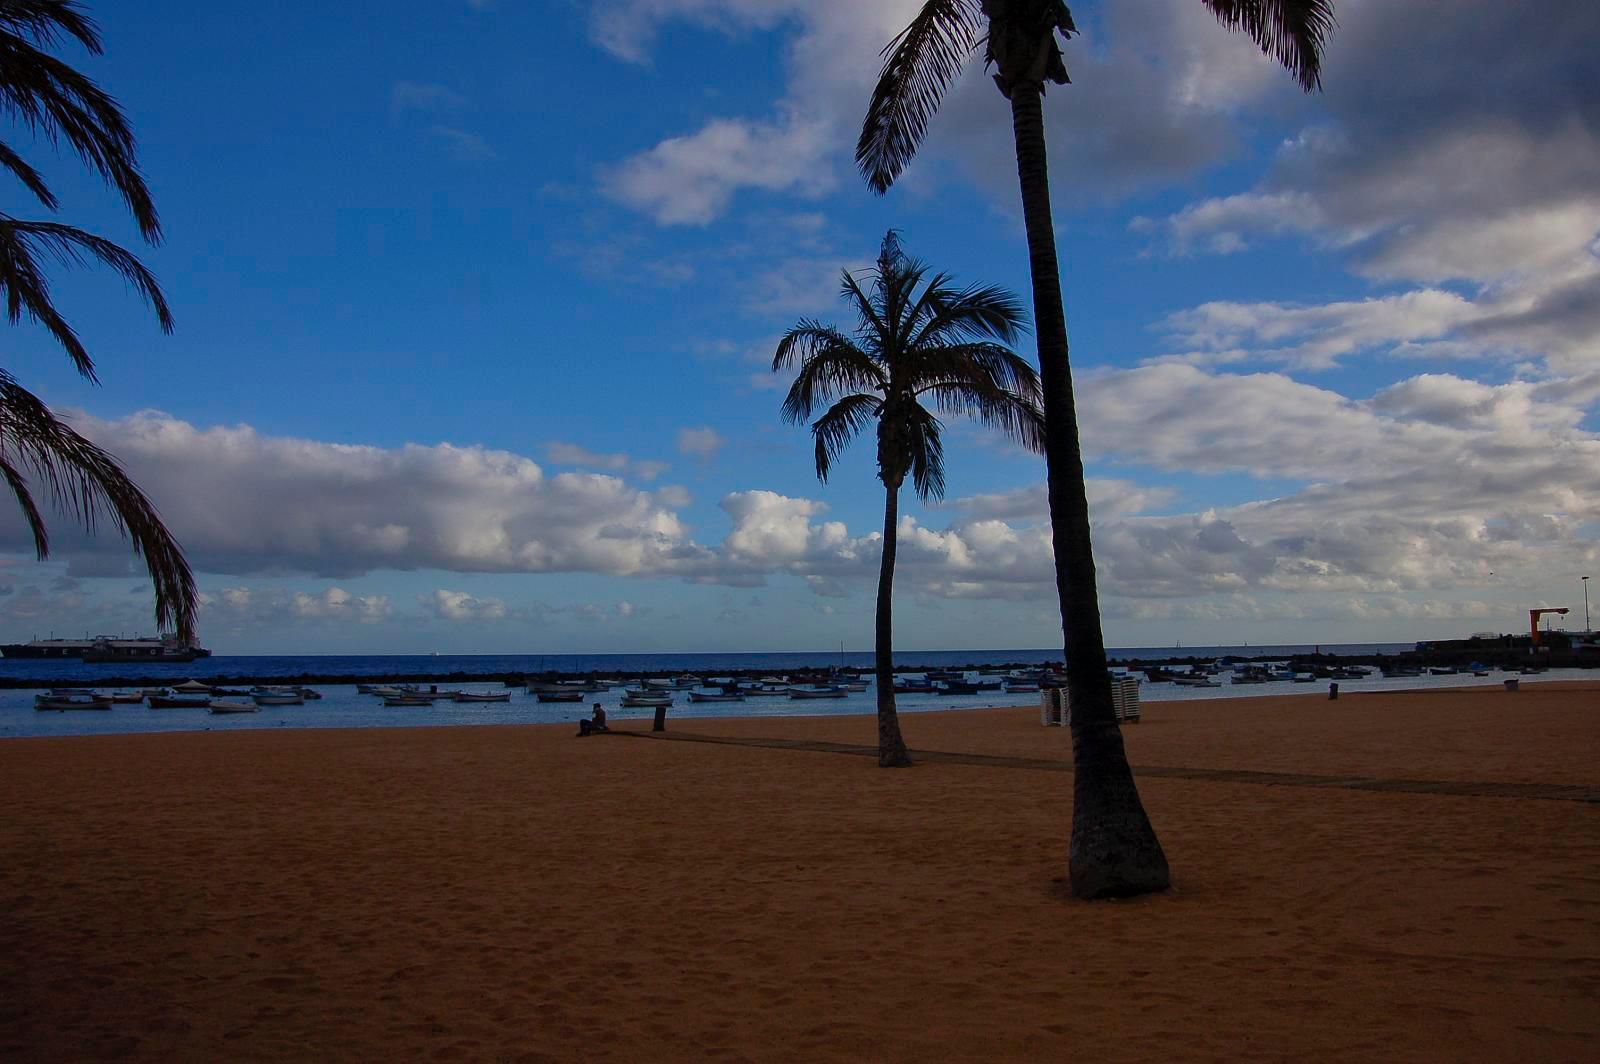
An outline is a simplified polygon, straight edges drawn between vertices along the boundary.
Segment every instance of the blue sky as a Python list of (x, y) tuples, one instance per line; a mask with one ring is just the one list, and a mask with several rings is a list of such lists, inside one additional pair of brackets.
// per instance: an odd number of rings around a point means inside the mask
[[(420, 0), (409, 4), (91, 5), (107, 44), (104, 58), (65, 53), (124, 103), (168, 236), (144, 255), (172, 301), (178, 330), (163, 337), (139, 300), (104, 273), (60, 273), (56, 298), (98, 359), (103, 385), (88, 386), (36, 327), (13, 326), (8, 369), (124, 460), (187, 546), (206, 596), (201, 637), (218, 652), (543, 652), (869, 648), (882, 500), (869, 441), (819, 486), (806, 432), (778, 420), (781, 383), (767, 369), (775, 339), (801, 316), (852, 324), (836, 296), (839, 269), (864, 267), (891, 225), (913, 254), (966, 280), (1029, 290), (1005, 104), (975, 64), (952, 92), (918, 160), (888, 197), (869, 194), (848, 158), (881, 47), (917, 5), (836, 0)], [(1075, 5), (1085, 35), (1068, 48), (1075, 83), (1046, 97), (1058, 235), (1090, 476), (1108, 641), (1117, 645), (1390, 640), (1516, 629), (1528, 605), (1582, 605), (1578, 576), (1599, 568), (1600, 208), (1594, 10), (1567, 3), (1517, 15), (1485, 1), (1342, 2), (1320, 95), (1310, 97), (1190, 0)], [(904, 506), (896, 641), (907, 649), (1058, 645), (1038, 460), (953, 422), (943, 507)], [(14, 511), (0, 511), (0, 615), (7, 636), (149, 630), (150, 593), (122, 543), (59, 531), (52, 561), (34, 562)], [(48, 172), (71, 222), (137, 247), (121, 205), (75, 163), (13, 129), (7, 141)], [(38, 215), (13, 186), (6, 211)]]

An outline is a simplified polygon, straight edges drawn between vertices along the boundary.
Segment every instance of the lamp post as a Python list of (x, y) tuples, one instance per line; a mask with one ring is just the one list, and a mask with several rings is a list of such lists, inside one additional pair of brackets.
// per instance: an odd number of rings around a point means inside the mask
[(1585, 615), (1585, 634), (1593, 632), (1590, 624), (1589, 607), (1588, 582), (1591, 576), (1585, 575), (1580, 578), (1583, 583)]

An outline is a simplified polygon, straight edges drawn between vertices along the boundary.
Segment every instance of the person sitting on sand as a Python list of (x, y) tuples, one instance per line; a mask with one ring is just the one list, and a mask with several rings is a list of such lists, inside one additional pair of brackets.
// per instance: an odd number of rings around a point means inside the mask
[(608, 731), (605, 711), (601, 703), (594, 703), (591, 719), (580, 720), (580, 728), (579, 737), (587, 736), (595, 732), (603, 732)]

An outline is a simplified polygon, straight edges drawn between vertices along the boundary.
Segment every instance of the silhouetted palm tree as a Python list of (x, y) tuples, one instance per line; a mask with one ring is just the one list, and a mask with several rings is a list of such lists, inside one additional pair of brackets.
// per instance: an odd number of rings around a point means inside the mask
[[(914, 155), (945, 90), (982, 41), (998, 87), (1010, 104), (1032, 277), (1035, 323), (1047, 426), (1048, 492), (1072, 713), (1075, 772), (1073, 828), (1068, 854), (1073, 894), (1084, 898), (1132, 895), (1166, 889), (1170, 880), (1166, 858), (1140, 801), (1114, 715), (1096, 589), (1088, 511), (1049, 198), (1041, 100), (1047, 83), (1069, 82), (1058, 40), (1077, 31), (1062, 0), (927, 0), (914, 22), (885, 48), (887, 58), (871, 100), (856, 152), (856, 160), (873, 189), (885, 192)], [(1307, 91), (1320, 86), (1320, 52), (1333, 24), (1332, 0), (1201, 0), (1228, 29), (1244, 31), (1267, 53), (1288, 68)]]
[(859, 316), (856, 331), (849, 333), (806, 319), (782, 337), (773, 361), (774, 372), (796, 365), (799, 370), (781, 409), (786, 421), (804, 422), (825, 405), (827, 409), (812, 425), (817, 476), (825, 483), (836, 458), (853, 438), (876, 423), (879, 477), (886, 492), (875, 636), (875, 654), (880, 766), (897, 767), (911, 764), (898, 724), (894, 693), (891, 602), (897, 539), (899, 490), (909, 474), (917, 496), (925, 501), (944, 496), (942, 425), (935, 413), (968, 415), (1037, 452), (1044, 445), (1038, 376), (1028, 362), (1008, 349), (1025, 326), (1024, 311), (1015, 296), (996, 287), (954, 288), (945, 273), (928, 276), (928, 267), (903, 255), (893, 230), (886, 235), (867, 292), (847, 270), (843, 273), (841, 294)]
[[(145, 560), (156, 590), (156, 623), (189, 639), (193, 634), (197, 594), (188, 562), (152, 504), (109, 454), (74, 431), (5, 371), (0, 369), (0, 472), (22, 509), (41, 560), (48, 556), (49, 536), (30, 484), (41, 482), (58, 510), (67, 512), (92, 533), (101, 518), (108, 518)], [(71, 38), (96, 55), (102, 51), (96, 26), (72, 0), (0, 0), (0, 105), (30, 131), (57, 143), (63, 140), (121, 194), (146, 241), (160, 242), (160, 226), (151, 196), (137, 166), (134, 137), (116, 101), (79, 72), (44, 50)], [(58, 222), (22, 220), (0, 211), (0, 286), (12, 324), (26, 317), (42, 326), (58, 341), (83, 377), (96, 381), (93, 361), (74, 330), (53, 305), (45, 263), (77, 267), (96, 262), (117, 271), (151, 305), (164, 332), (172, 330), (171, 314), (155, 278), (136, 257), (109, 240)], [(10, 146), (0, 142), (0, 162), (47, 210), (57, 210), (58, 201), (40, 174)]]

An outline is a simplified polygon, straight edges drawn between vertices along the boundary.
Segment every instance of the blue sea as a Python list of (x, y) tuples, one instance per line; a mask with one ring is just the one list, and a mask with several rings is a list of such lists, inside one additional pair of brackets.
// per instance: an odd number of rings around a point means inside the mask
[[(461, 678), (516, 673), (562, 672), (622, 676), (661, 672), (716, 676), (738, 669), (778, 675), (794, 670), (835, 666), (870, 670), (871, 652), (825, 653), (440, 656), (217, 656), (182, 665), (87, 665), (81, 662), (7, 659), (0, 663), (0, 676), (51, 686), (74, 680), (109, 690), (103, 679), (138, 678), (167, 683), (232, 676), (273, 677), (287, 682), (314, 675), (369, 676), (409, 675), (434, 677), (440, 689), (504, 690), (498, 681)], [(39, 712), (33, 708), (34, 688), (0, 689), (0, 738), (204, 730), (241, 730), (288, 727), (371, 727), (572, 722), (588, 714), (590, 703), (601, 701), (612, 720), (649, 719), (653, 710), (620, 708), (621, 689), (586, 696), (584, 703), (544, 704), (522, 689), (514, 689), (511, 703), (436, 703), (431, 707), (386, 707), (378, 697), (357, 693), (354, 684), (314, 685), (323, 698), (299, 706), (265, 707), (257, 714), (215, 717), (204, 710), (152, 710), (143, 705), (118, 705), (107, 711)], [(694, 704), (680, 691), (668, 719), (873, 713), (876, 691), (870, 687), (841, 700), (751, 699), (741, 703)], [(950, 669), (1060, 661), (1060, 650), (1011, 649), (983, 651), (905, 651), (896, 655), (898, 666)], [(1111, 651), (1112, 662), (1192, 656), (1203, 659), (1232, 656), (1284, 659), (1316, 651), (1313, 645), (1119, 648)], [(1197, 689), (1147, 681), (1140, 690), (1143, 701), (1190, 700), (1298, 693), (1325, 694), (1326, 685), (1271, 684)], [(970, 696), (898, 694), (897, 707), (906, 713), (980, 706), (1038, 705), (1040, 695), (986, 691)], [(1465, 675), (1387, 679), (1376, 673), (1364, 679), (1339, 681), (1342, 692), (1498, 684), (1500, 673), (1484, 680)], [(1343, 656), (1399, 653), (1412, 644), (1324, 644), (1320, 651)], [(1569, 670), (1553, 670), (1541, 678), (1555, 679)]]

